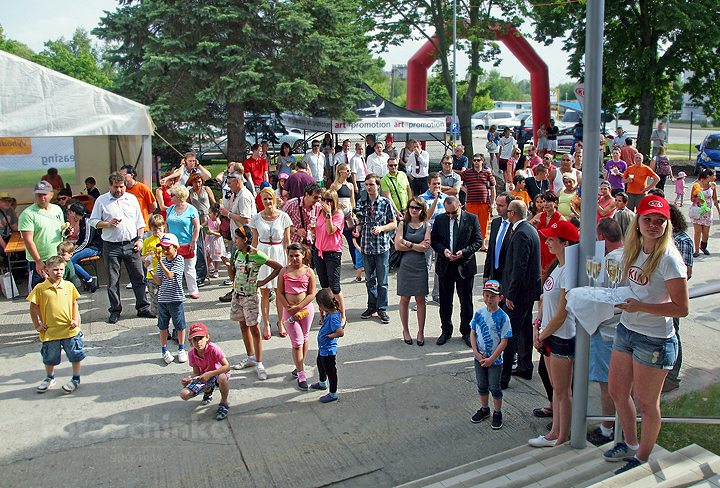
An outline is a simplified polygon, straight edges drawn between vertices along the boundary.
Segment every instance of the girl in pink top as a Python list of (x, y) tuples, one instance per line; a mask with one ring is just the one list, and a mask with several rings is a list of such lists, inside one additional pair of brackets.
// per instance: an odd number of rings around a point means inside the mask
[(292, 357), (297, 369), (292, 373), (297, 375), (299, 389), (305, 391), (309, 389), (304, 368), (304, 362), (308, 348), (309, 332), (315, 313), (313, 302), (315, 295), (316, 282), (315, 275), (308, 265), (310, 256), (304, 245), (300, 243), (292, 243), (287, 248), (287, 265), (282, 269), (278, 278), (277, 300), (283, 309), (283, 321), (292, 344)]
[(317, 218), (315, 235), (316, 239), (315, 246), (313, 250), (313, 262), (320, 282), (321, 288), (330, 290), (338, 302), (342, 320), (342, 325), (346, 323), (344, 301), (340, 286), (340, 277), (342, 253), (342, 238), (345, 220), (343, 211), (339, 207), (337, 191), (333, 190), (325, 190), (322, 196), (321, 211)]
[(601, 181), (599, 189), (597, 217), (597, 221), (604, 217), (613, 218), (616, 210), (615, 199), (611, 194), (611, 189), (609, 181)]
[(228, 257), (224, 242), (219, 228), (220, 222), (219, 205), (212, 205), (208, 211), (208, 219), (206, 222), (206, 234), (204, 242), (208, 267), (208, 274), (214, 278), (218, 278), (220, 266), (223, 257)]

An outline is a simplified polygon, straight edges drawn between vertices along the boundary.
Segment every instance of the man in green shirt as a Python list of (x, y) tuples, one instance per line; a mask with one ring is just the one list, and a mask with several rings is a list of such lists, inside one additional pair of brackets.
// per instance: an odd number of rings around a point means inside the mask
[(62, 230), (65, 224), (64, 215), (61, 207), (50, 203), (53, 193), (52, 185), (45, 181), (40, 181), (35, 185), (34, 194), (36, 202), (24, 210), (19, 218), (18, 229), (22, 235), (26, 250), (26, 258), (28, 262), (29, 282), (29, 292), (37, 285), (44, 281), (46, 276), (45, 261), (50, 257), (57, 254), (57, 247), (62, 241)]
[(384, 196), (390, 200), (393, 204), (395, 212), (399, 219), (403, 219), (405, 210), (409, 200), (412, 196), (412, 191), (410, 187), (408, 178), (404, 172), (398, 172), (398, 159), (392, 156), (388, 160), (387, 165), (389, 172), (381, 180), (381, 187)]

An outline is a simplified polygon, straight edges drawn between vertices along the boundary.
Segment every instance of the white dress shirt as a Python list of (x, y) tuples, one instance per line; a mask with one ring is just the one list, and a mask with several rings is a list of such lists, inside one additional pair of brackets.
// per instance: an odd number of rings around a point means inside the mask
[(316, 155), (311, 151), (303, 156), (302, 160), (307, 163), (311, 173), (312, 177), (318, 182), (322, 181), (324, 176), (324, 168), (326, 160), (324, 155), (321, 151)]
[(138, 231), (144, 231), (146, 225), (137, 198), (133, 195), (126, 192), (120, 198), (115, 198), (109, 192), (102, 195), (94, 202), (94, 206), (89, 221), (90, 225), (97, 228), (97, 224), (101, 221), (105, 221), (109, 222), (113, 219), (117, 219), (121, 222), (115, 227), (110, 226), (102, 229), (102, 237), (103, 241), (116, 243), (130, 241), (138, 237)]
[(419, 157), (416, 157), (416, 153), (414, 151), (409, 154), (406, 166), (407, 173), (414, 178), (428, 177), (429, 167), (429, 162), (430, 158), (428, 152), (421, 149)]
[(379, 157), (375, 152), (368, 156), (366, 161), (368, 173), (374, 173), (381, 177), (381, 178), (388, 174), (389, 171), (387, 167), (387, 163), (389, 158), (389, 155), (383, 152)]

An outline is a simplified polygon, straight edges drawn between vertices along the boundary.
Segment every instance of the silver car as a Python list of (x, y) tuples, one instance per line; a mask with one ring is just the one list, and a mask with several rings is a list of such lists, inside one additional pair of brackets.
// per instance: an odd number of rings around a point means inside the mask
[(514, 112), (510, 110), (492, 110), (490, 111), (483, 111), (475, 113), (471, 118), (471, 125), (476, 130), (485, 130), (494, 124), (498, 129), (502, 129), (506, 127), (513, 127), (516, 121)]

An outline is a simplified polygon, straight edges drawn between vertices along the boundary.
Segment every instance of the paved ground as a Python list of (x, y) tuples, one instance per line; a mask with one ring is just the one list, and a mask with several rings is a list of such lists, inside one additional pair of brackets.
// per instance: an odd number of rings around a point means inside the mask
[[(80, 389), (65, 397), (58, 387), (70, 378), (70, 366), (65, 359), (57, 369), (58, 386), (41, 396), (34, 389), (44, 376), (37, 337), (31, 326), (25, 300), (0, 300), (0, 355), (3, 366), (0, 378), (0, 403), (5, 420), (0, 448), (0, 486), (54, 486), (60, 481), (69, 486), (320, 486), (324, 485), (390, 487), (520, 445), (543, 431), (546, 421), (532, 417), (531, 408), (545, 405), (544, 391), (537, 375), (530, 381), (513, 379), (505, 397), (503, 430), (493, 431), (488, 423), (472, 424), (469, 419), (479, 406), (470, 351), (457, 336), (440, 348), (433, 343), (440, 331), (437, 305), (429, 305), (425, 347), (406, 346), (401, 339), (394, 274), (390, 280), (390, 325), (357, 319), (365, 307), (365, 284), (356, 283), (348, 259), (343, 270), (343, 285), (350, 321), (339, 347), (340, 401), (329, 405), (318, 403), (319, 393), (298, 391), (289, 373), (292, 369), (289, 340), (274, 336), (263, 343), (269, 380), (258, 381), (253, 370), (237, 371), (231, 378), (230, 415), (226, 421), (213, 420), (218, 401), (204, 408), (198, 400), (184, 402), (179, 399), (180, 379), (190, 371), (186, 364), (165, 365), (160, 357), (157, 330), (152, 320), (135, 318), (130, 290), (122, 290), (125, 311), (119, 324), (107, 325), (107, 297), (104, 289), (80, 299), (87, 354)], [(703, 387), (720, 379), (720, 370), (716, 364), (719, 333), (717, 295), (692, 300), (690, 316), (681, 323), (685, 358), (680, 389), (669, 397)], [(201, 300), (186, 302), (188, 323), (203, 321), (233, 363), (245, 354), (237, 325), (228, 320), (228, 306), (216, 300), (228, 289), (215, 282), (201, 289)], [(714, 255), (697, 260), (692, 286), (716, 280), (719, 259)], [(308, 363), (310, 378), (316, 381), (317, 325), (312, 329)], [(597, 389), (592, 386), (589, 412), (599, 414)], [(711, 228), (710, 251), (720, 250), (717, 227)]]

